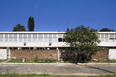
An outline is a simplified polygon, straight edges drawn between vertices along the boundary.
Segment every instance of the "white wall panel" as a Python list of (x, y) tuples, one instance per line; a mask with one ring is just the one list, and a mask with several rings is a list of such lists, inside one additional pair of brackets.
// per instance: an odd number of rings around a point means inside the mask
[(116, 49), (109, 49), (109, 59), (115, 59), (116, 61)]
[(7, 49), (0, 49), (0, 59), (7, 59)]

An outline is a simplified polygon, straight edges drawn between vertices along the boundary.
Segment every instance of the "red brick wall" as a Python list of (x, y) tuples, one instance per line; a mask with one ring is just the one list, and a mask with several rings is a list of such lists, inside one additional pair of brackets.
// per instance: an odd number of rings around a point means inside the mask
[[(44, 59), (57, 60), (57, 50), (11, 50), (11, 57), (16, 57), (16, 59), (20, 59), (24, 58), (29, 59), (34, 59), (37, 55), (38, 57), (38, 59)], [(50, 56), (53, 54), (54, 54), (54, 56)]]
[(104, 50), (97, 51), (93, 56), (92, 54), (92, 59), (102, 60), (107, 59), (108, 59), (108, 49), (104, 49)]
[[(57, 60), (57, 50), (30, 50), (26, 49), (28, 50), (11, 50), (11, 57), (16, 57), (16, 59), (20, 59), (24, 58), (29, 59), (34, 59), (37, 55), (38, 57), (38, 59), (44, 59)], [(107, 59), (108, 59), (108, 50), (104, 49), (106, 50), (102, 50), (98, 51), (93, 55), (92, 54), (92, 59), (102, 60)], [(54, 54), (54, 57), (50, 55)]]

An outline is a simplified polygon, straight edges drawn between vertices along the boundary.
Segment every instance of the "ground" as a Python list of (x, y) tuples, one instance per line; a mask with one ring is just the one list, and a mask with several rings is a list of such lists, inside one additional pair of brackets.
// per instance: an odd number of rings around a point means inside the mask
[(32, 74), (38, 74), (42, 73), (51, 74), (58, 74), (63, 75), (61, 74), (70, 75), (96, 75), (100, 74), (98, 75), (105, 74), (114, 74), (116, 71), (116, 64), (96, 64), (98, 65), (94, 64), (83, 65), (71, 64), (45, 64), (41, 63), (43, 64), (0, 64), (0, 73), (9, 73), (7, 72), (12, 73), (22, 73), (27, 74), (25, 73)]

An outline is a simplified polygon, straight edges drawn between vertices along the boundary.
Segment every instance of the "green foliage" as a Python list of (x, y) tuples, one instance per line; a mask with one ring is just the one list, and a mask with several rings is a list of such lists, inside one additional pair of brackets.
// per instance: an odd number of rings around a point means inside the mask
[(99, 31), (102, 32), (114, 32), (116, 30), (105, 28), (103, 28)]
[(6, 61), (4, 60), (0, 60), (0, 62)]
[(26, 31), (25, 27), (23, 25), (17, 24), (14, 28), (13, 26), (13, 31)]
[(28, 20), (28, 31), (34, 31), (34, 18), (30, 16)]
[(96, 62), (107, 63), (116, 63), (116, 60), (112, 59), (113, 60), (99, 60)]
[(69, 56), (73, 55), (71, 56), (75, 58), (72, 59), (76, 60), (80, 58), (80, 61), (82, 58), (85, 62), (85, 58), (86, 60), (90, 59), (90, 57), (93, 53), (99, 49), (97, 46), (98, 42), (99, 42), (97, 32), (96, 34), (97, 30), (95, 29), (91, 29), (93, 28), (86, 27), (82, 25), (80, 26), (79, 26), (73, 29), (67, 29), (66, 34), (64, 37), (64, 41), (68, 43), (68, 45), (69, 43), (71, 47), (71, 51), (77, 51), (75, 52), (74, 52)]

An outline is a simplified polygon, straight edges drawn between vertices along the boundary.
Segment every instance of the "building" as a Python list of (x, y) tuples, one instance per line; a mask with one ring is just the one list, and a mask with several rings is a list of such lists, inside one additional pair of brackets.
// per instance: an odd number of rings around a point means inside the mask
[(0, 32), (0, 46), (1, 50), (3, 48), (7, 49), (5, 48), (10, 49), (8, 48), (13, 49), (25, 49), (23, 48), (32, 49), (47, 48), (56, 48), (69, 47), (69, 45), (65, 45), (67, 44), (63, 42), (63, 36), (65, 32)]
[[(0, 32), (0, 49), (19, 49), (17, 50), (22, 49), (46, 49), (50, 50), (51, 49), (62, 49), (70, 47), (67, 43), (63, 42), (63, 37), (65, 33), (66, 32)], [(111, 49), (109, 52), (110, 55), (113, 55), (113, 59), (116, 59), (116, 57), (114, 57), (116, 54), (115, 50), (113, 50), (112, 49), (113, 48), (115, 49), (116, 47), (116, 32), (98, 32), (98, 36), (100, 41), (101, 42), (97, 45), (101, 47), (106, 47)]]

